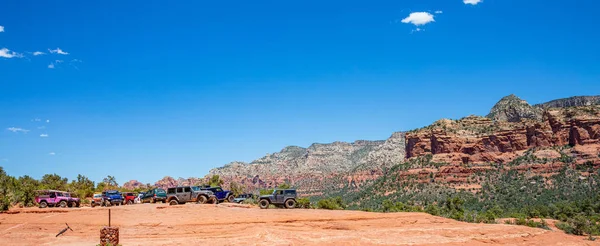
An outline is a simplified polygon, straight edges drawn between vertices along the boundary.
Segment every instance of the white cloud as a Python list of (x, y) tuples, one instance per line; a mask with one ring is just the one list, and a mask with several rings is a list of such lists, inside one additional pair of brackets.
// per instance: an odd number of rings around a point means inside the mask
[(26, 133), (30, 131), (22, 128), (15, 127), (11, 127), (6, 129), (15, 133), (21, 132)]
[(19, 53), (17, 53), (6, 48), (2, 48), (1, 50), (0, 48), (0, 57), (7, 58), (19, 58), (23, 57), (23, 55)]
[(1, 159), (0, 162), (8, 162), (9, 160), (5, 158), (3, 159)]
[(4, 32), (4, 26), (0, 26), (0, 32)]
[(49, 49), (48, 49), (50, 53), (54, 54), (67, 55), (70, 53), (64, 51), (59, 48), (57, 48), (53, 50)]
[(417, 26), (426, 24), (435, 21), (433, 15), (427, 12), (414, 12), (400, 22), (405, 23), (410, 23)]
[(51, 152), (48, 154), (53, 156), (57, 154), (54, 152)]
[(36, 51), (32, 53), (34, 56), (44, 55), (47, 53), (39, 51)]
[(37, 129), (45, 129), (47, 127), (43, 126), (39, 126), (41, 127), (37, 127)]
[(36, 118), (31, 121), (39, 122), (42, 120), (38, 118)]
[(40, 137), (45, 138), (50, 136), (47, 134), (40, 134)]
[(54, 69), (55, 67), (56, 66), (52, 63), (48, 65), (49, 70), (50, 69)]
[(50, 123), (50, 120), (46, 120), (46, 123)]
[(467, 4), (476, 5), (484, 0), (463, 0), (464, 4)]
[(444, 12), (440, 10), (438, 10), (433, 13), (437, 14), (441, 14)]

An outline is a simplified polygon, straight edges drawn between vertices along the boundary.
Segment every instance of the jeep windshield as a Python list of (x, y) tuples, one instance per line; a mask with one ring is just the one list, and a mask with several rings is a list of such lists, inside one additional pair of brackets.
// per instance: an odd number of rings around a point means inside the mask
[(201, 189), (201, 188), (197, 186), (192, 186), (194, 187), (191, 187), (193, 191), (200, 191)]
[(118, 193), (118, 191), (107, 191), (107, 193), (106, 191), (107, 195), (117, 195)]

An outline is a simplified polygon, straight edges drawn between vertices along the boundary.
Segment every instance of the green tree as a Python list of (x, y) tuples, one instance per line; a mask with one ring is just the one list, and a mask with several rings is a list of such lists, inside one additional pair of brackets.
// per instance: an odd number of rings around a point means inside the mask
[(15, 202), (21, 203), (25, 206), (34, 206), (36, 193), (34, 192), (39, 189), (40, 183), (39, 181), (29, 176), (25, 175), (26, 176), (19, 177), (15, 191)]
[(98, 192), (102, 192), (106, 190), (107, 188), (106, 183), (102, 182), (98, 182), (96, 185), (95, 191)]
[(230, 191), (234, 194), (232, 195), (237, 196), (243, 193), (244, 193), (244, 188), (240, 185), (235, 182), (231, 182), (230, 185)]
[(71, 189), (78, 197), (84, 199), (82, 198), (90, 197), (93, 195), (95, 186), (94, 182), (85, 176), (79, 174), (76, 179), (71, 182), (70, 187)]
[(224, 182), (220, 177), (219, 175), (212, 175), (209, 181), (209, 185), (212, 187), (221, 186)]
[(4, 170), (1, 166), (0, 169), (0, 211), (8, 210), (9, 206), (10, 208), (11, 200), (10, 193), (11, 193), (14, 186), (14, 177), (9, 176)]
[(42, 189), (59, 190), (63, 190), (63, 191), (67, 190), (68, 186), (68, 180), (67, 178), (63, 178), (60, 176), (56, 174), (47, 174), (42, 177), (42, 178), (40, 182), (40, 188)]
[(110, 175), (105, 178), (104, 178), (102, 182), (105, 184), (105, 189), (115, 190), (118, 189), (118, 184), (114, 176), (113, 176)]

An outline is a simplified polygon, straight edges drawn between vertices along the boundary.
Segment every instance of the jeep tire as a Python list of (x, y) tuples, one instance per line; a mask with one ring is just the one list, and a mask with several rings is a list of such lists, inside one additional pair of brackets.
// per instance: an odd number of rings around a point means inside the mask
[(130, 200), (126, 203), (129, 205), (133, 205), (133, 200)]
[(233, 203), (235, 198), (234, 197), (233, 195), (229, 195), (227, 198), (227, 200), (229, 203)]
[(202, 195), (199, 195), (197, 199), (197, 203), (199, 204), (203, 204), (207, 202), (207, 200), (208, 200), (206, 196)]
[(176, 202), (178, 201), (174, 199), (170, 201), (169, 204), (171, 206), (177, 205), (180, 203)]
[(266, 199), (261, 199), (259, 202), (259, 207), (262, 209), (268, 209), (268, 208), (270, 204), (270, 202)]
[(218, 199), (216, 197), (212, 197), (208, 199), (207, 203), (210, 204), (218, 204)]
[(61, 201), (59, 204), (60, 207), (63, 208), (67, 207), (67, 202), (65, 201)]
[(291, 209), (295, 208), (296, 204), (296, 201), (293, 199), (289, 199), (285, 201), (285, 208), (290, 209)]
[(74, 208), (72, 207), (77, 207), (77, 203), (73, 201), (73, 203), (72, 201), (69, 205), (69, 207)]
[(39, 208), (44, 208), (48, 207), (48, 203), (45, 201), (41, 201), (39, 204)]

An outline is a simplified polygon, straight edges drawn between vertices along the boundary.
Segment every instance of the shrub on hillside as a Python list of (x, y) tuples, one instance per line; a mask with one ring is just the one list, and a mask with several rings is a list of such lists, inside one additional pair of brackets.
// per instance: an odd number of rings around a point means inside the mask
[(346, 206), (343, 201), (341, 197), (336, 197), (334, 198), (329, 198), (318, 201), (317, 206), (320, 209), (339, 210), (342, 210), (346, 208)]
[(257, 201), (252, 198), (249, 198), (247, 199), (243, 201), (242, 200), (242, 204), (256, 205), (258, 204)]
[(297, 198), (297, 203), (296, 207), (299, 208), (303, 208), (307, 209), (312, 208), (312, 206), (309, 199), (307, 198), (299, 198), (298, 200)]

